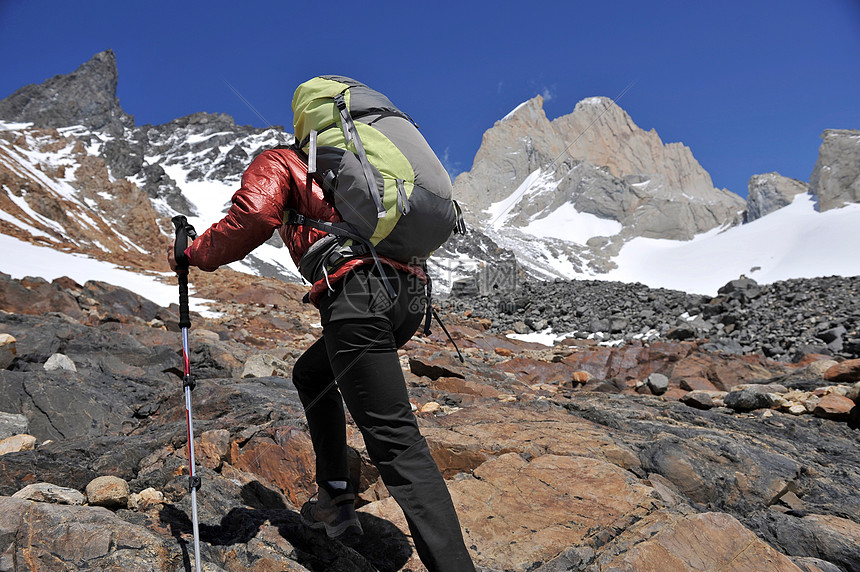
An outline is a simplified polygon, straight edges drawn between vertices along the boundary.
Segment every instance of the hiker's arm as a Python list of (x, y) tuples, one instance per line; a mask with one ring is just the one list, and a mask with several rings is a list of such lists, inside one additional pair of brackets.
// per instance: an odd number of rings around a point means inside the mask
[(185, 251), (191, 265), (206, 271), (213, 271), (220, 266), (242, 259), (270, 238), (275, 230), (282, 224), (284, 206), (290, 183), (289, 170), (275, 153), (265, 152), (252, 162), (242, 177), (242, 185), (232, 198), (232, 205), (224, 218), (199, 235)]

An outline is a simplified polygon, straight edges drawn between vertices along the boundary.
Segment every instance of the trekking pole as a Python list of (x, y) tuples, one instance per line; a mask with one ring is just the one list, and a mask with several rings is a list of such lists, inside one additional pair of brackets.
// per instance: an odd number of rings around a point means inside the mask
[(195, 380), (190, 371), (190, 358), (188, 332), (191, 324), (190, 319), (188, 291), (188, 272), (189, 264), (184, 252), (187, 247), (189, 239), (193, 240), (197, 236), (193, 226), (188, 223), (186, 217), (179, 215), (172, 218), (176, 233), (174, 245), (174, 257), (177, 263), (176, 271), (179, 284), (180, 314), (179, 323), (182, 335), (183, 359), (184, 370), (183, 382), (187, 423), (188, 452), (189, 462), (189, 486), (192, 504), (192, 520), (194, 540), (195, 563), (197, 572), (201, 572), (199, 538), (199, 531), (196, 492), (201, 484), (201, 478), (196, 475), (193, 436), (193, 428), (191, 408), (191, 392), (195, 386)]

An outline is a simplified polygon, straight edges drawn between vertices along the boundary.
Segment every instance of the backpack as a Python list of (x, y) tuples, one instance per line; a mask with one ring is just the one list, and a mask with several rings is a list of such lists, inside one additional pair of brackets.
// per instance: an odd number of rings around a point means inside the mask
[[(462, 213), (453, 196), (451, 181), (445, 169), (410, 117), (393, 105), (386, 96), (353, 79), (340, 76), (319, 76), (301, 84), (295, 92), (292, 102), (296, 147), (307, 156), (308, 178), (314, 177), (326, 193), (330, 193), (335, 208), (342, 217), (341, 223), (312, 220), (294, 211), (288, 213), (287, 224), (305, 224), (331, 233), (310, 247), (299, 266), (303, 275), (312, 282), (328, 272), (326, 266), (336, 259), (370, 253), (379, 267), (379, 255), (403, 262), (423, 265), (432, 252), (448, 240), (453, 232), (465, 233)], [(343, 255), (332, 258), (333, 250)]]

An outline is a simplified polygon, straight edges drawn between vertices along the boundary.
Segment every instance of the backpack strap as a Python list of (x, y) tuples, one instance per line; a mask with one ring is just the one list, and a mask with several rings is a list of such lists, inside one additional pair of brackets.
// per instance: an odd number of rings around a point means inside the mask
[(377, 209), (377, 218), (384, 218), (386, 215), (386, 210), (383, 205), (382, 200), (377, 189), (376, 179), (354, 122), (347, 107), (343, 94), (343, 92), (334, 97), (335, 103), (340, 113), (344, 136), (347, 144), (351, 141), (353, 142), (368, 185), (368, 189)]

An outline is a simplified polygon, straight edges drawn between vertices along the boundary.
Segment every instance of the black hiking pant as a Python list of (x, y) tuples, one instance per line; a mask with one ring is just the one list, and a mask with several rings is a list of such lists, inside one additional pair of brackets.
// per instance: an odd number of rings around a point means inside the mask
[(292, 377), (303, 403), (316, 456), (316, 481), (349, 480), (344, 402), (363, 436), (367, 451), (390, 493), (403, 510), (420, 559), (430, 571), (471, 572), (475, 570), (463, 540), (459, 522), (444, 480), (419, 429), (411, 407), (397, 351), (415, 332), (424, 316), (425, 300), (422, 283), (414, 276), (386, 266), (386, 274), (398, 294), (393, 301), (387, 293), (374, 266), (366, 265), (351, 272), (335, 285), (321, 300), (320, 306), (323, 334), (296, 362)]

